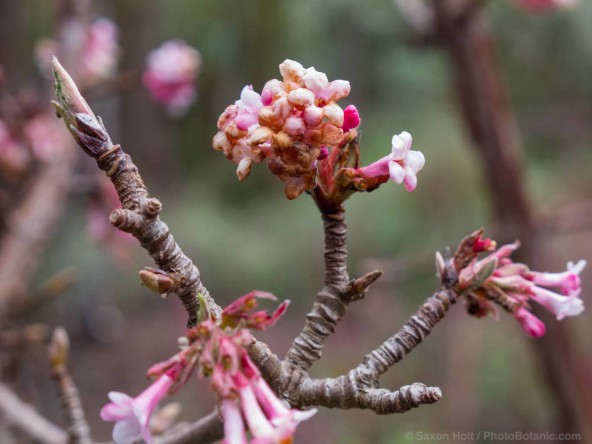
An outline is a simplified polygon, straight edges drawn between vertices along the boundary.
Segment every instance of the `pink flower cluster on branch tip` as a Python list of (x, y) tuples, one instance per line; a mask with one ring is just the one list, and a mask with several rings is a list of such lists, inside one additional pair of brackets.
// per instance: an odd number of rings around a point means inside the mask
[(144, 85), (151, 95), (154, 101), (164, 106), (171, 115), (177, 117), (184, 115), (195, 100), (197, 95), (195, 82), (201, 66), (201, 57), (198, 51), (181, 40), (172, 40), (162, 44), (159, 48), (152, 50), (147, 57), (146, 69), (143, 74), (142, 80)]
[(220, 321), (215, 321), (206, 310), (202, 314), (204, 318), (199, 324), (188, 331), (181, 343), (181, 351), (169, 359), (154, 365), (147, 372), (148, 376), (158, 378), (152, 386), (138, 397), (133, 399), (121, 394), (110, 393), (111, 403), (103, 408), (100, 415), (104, 420), (117, 421), (113, 434), (116, 443), (126, 443), (141, 436), (149, 442), (148, 420), (159, 400), (168, 393), (173, 392), (186, 383), (195, 369), (201, 377), (211, 377), (211, 386), (218, 395), (224, 420), (224, 442), (228, 444), (247, 443), (247, 426), (252, 436), (251, 443), (290, 443), (298, 423), (314, 415), (316, 410), (302, 412), (288, 408), (275, 394), (262, 377), (259, 370), (249, 357), (246, 348), (254, 341), (247, 328), (262, 330), (274, 324), (287, 308), (289, 301), (284, 301), (271, 315), (264, 310), (256, 311), (259, 299), (277, 300), (272, 294), (254, 290), (230, 304), (223, 310)]
[(213, 148), (224, 152), (227, 158), (237, 164), (237, 176), (243, 181), (250, 173), (252, 164), (266, 161), (268, 168), (285, 183), (286, 196), (292, 200), (306, 190), (312, 190), (316, 185), (317, 163), (327, 157), (329, 149), (336, 149), (355, 135), (354, 131), (361, 121), (356, 108), (352, 104), (343, 109), (336, 103), (350, 93), (350, 83), (344, 80), (329, 81), (326, 75), (313, 68), (305, 68), (297, 62), (286, 59), (279, 67), (283, 80), (274, 79), (267, 82), (259, 95), (250, 84), (243, 88), (240, 99), (225, 109), (218, 121), (218, 132), (213, 139)]
[(547, 12), (554, 11), (560, 9), (566, 9), (574, 7), (578, 4), (578, 0), (515, 0), (515, 4), (521, 9), (528, 12)]
[(513, 314), (527, 334), (533, 337), (539, 337), (545, 334), (545, 327), (541, 320), (528, 311), (529, 303), (533, 301), (544, 307), (559, 320), (569, 316), (579, 315), (584, 309), (584, 304), (580, 298), (581, 288), (580, 274), (586, 266), (586, 260), (581, 260), (576, 263), (568, 262), (566, 271), (559, 273), (545, 273), (532, 271), (524, 264), (513, 262), (509, 256), (520, 246), (518, 241), (501, 247), (495, 251), (495, 241), (483, 240), (479, 237), (475, 243), (475, 253), (482, 251), (493, 251), (481, 260), (474, 258), (459, 274), (459, 289), (474, 303), (481, 307), (472, 313), (481, 316), (493, 311), (492, 302), (498, 303)]
[(392, 178), (397, 183), (404, 183), (408, 191), (414, 190), (417, 183), (417, 173), (424, 167), (425, 159), (421, 152), (411, 150), (411, 136), (406, 132), (393, 136), (392, 153), (367, 167), (359, 168), (358, 127), (361, 121), (357, 107), (348, 104), (343, 110), (337, 102), (349, 95), (350, 85), (348, 81), (340, 80), (329, 81), (326, 75), (313, 68), (306, 68), (293, 60), (286, 60), (279, 66), (283, 80), (274, 79), (267, 82), (259, 95), (250, 84), (243, 88), (240, 99), (225, 109), (218, 121), (218, 132), (213, 139), (213, 147), (224, 153), (227, 158), (237, 164), (237, 176), (242, 181), (249, 175), (253, 164), (265, 161), (270, 171), (285, 183), (285, 195), (292, 200), (305, 191), (315, 191), (315, 199), (324, 206), (338, 206), (355, 191), (371, 191)]

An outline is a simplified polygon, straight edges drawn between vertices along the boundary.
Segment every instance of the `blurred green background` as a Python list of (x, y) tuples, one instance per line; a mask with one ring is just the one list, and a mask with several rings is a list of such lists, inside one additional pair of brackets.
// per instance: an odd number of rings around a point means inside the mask
[[(95, 11), (114, 20), (121, 30), (121, 70), (141, 67), (146, 53), (166, 39), (181, 38), (200, 50), (203, 63), (198, 82), (199, 100), (184, 118), (171, 121), (142, 89), (93, 103), (117, 141), (130, 153), (142, 172), (152, 194), (164, 203), (163, 217), (186, 253), (196, 261), (205, 284), (221, 306), (252, 289), (267, 290), (292, 301), (289, 311), (273, 330), (260, 335), (280, 356), (287, 350), (322, 283), (322, 223), (313, 203), (305, 194), (294, 201), (285, 200), (281, 183), (259, 164), (244, 183), (237, 183), (234, 165), (210, 148), (218, 117), (227, 105), (236, 101), (245, 83), (260, 91), (266, 80), (279, 77), (278, 65), (287, 57), (352, 83), (352, 92), (343, 105), (354, 103), (362, 116), (362, 162), (366, 164), (388, 153), (392, 134), (407, 130), (414, 136), (414, 147), (426, 155), (426, 165), (412, 194), (390, 182), (371, 194), (354, 195), (347, 203), (351, 271), (355, 276), (378, 267), (386, 272), (364, 301), (353, 305), (312, 372), (314, 376), (336, 376), (353, 367), (368, 350), (396, 331), (437, 285), (433, 265), (433, 252), (455, 245), (465, 234), (490, 223), (489, 202), (476, 157), (464, 132), (452, 94), (448, 60), (442, 48), (410, 44), (410, 33), (392, 1), (312, 0), (203, 1), (199, 0), (94, 0)], [(331, 411), (325, 409), (298, 429), (296, 442), (321, 442), (362, 443), (397, 443), (421, 441), (419, 433), (446, 433), (474, 431), (543, 432), (551, 430), (555, 408), (532, 357), (529, 341), (512, 318), (502, 313), (501, 320), (469, 318), (459, 305), (419, 348), (381, 379), (383, 386), (394, 389), (416, 381), (443, 388), (444, 398), (435, 405), (421, 407), (403, 415), (380, 417), (365, 411)], [(586, 202), (592, 191), (592, 124), (592, 3), (583, 0), (574, 11), (529, 15), (516, 9), (509, 0), (488, 3), (486, 14), (497, 42), (499, 56), (524, 144), (525, 165), (524, 178), (538, 214), (553, 218), (574, 202)], [(131, 244), (133, 262), (120, 268), (105, 251), (87, 239), (84, 196), (75, 196), (39, 272), (39, 282), (65, 267), (73, 267), (78, 278), (75, 287), (55, 303), (34, 314), (34, 319), (65, 325), (72, 335), (75, 375), (95, 438), (107, 440), (111, 426), (97, 419), (109, 389), (136, 394), (145, 386), (144, 369), (175, 352), (176, 338), (183, 334), (184, 314), (176, 300), (164, 301), (140, 286), (136, 271), (152, 263), (143, 251)], [(35, 87), (33, 62), (21, 54), (31, 54), (35, 40), (52, 32), (50, 1), (24, 0), (11, 8), (17, 13), (12, 43), (22, 56), (14, 66), (19, 87)], [(43, 349), (37, 349), (21, 365), (22, 387), (50, 418), (58, 422), (61, 416), (47, 373)], [(590, 258), (591, 229), (584, 220), (575, 228), (547, 231), (555, 269), (562, 270), (567, 260)], [(213, 399), (204, 380), (189, 384), (177, 398), (184, 402), (183, 419), (192, 420), (210, 411)], [(588, 361), (592, 358), (588, 312), (567, 321)], [(591, 281), (588, 269), (584, 273), (584, 300)], [(81, 169), (93, 168), (91, 159), (81, 157)]]

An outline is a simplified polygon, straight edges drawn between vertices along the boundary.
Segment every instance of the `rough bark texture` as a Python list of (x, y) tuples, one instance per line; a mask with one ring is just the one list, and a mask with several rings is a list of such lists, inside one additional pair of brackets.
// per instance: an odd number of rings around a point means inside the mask
[(60, 400), (66, 421), (70, 444), (91, 444), (90, 429), (86, 421), (84, 412), (80, 398), (79, 392), (66, 365), (60, 365), (52, 369), (53, 376), (57, 384), (60, 397)]
[(325, 248), (324, 252), (325, 266), (324, 288), (318, 294), (311, 311), (307, 314), (304, 328), (292, 345), (286, 356), (287, 361), (307, 370), (316, 360), (320, 359), (326, 338), (334, 332), (337, 322), (344, 316), (348, 302), (345, 298), (349, 278), (347, 271), (347, 227), (345, 223), (345, 210), (341, 206), (337, 211), (323, 214), (325, 238)]

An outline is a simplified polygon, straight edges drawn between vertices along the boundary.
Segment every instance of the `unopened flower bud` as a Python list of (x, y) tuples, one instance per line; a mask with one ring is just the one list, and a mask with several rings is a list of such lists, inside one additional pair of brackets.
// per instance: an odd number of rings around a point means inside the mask
[(314, 103), (315, 97), (313, 92), (305, 88), (299, 88), (291, 91), (288, 95), (288, 100), (292, 105), (300, 107), (305, 107), (310, 105)]
[(54, 106), (59, 114), (64, 120), (68, 129), (72, 125), (76, 126), (75, 115), (79, 113), (89, 115), (96, 119), (90, 107), (80, 93), (76, 85), (68, 73), (54, 56), (51, 63), (53, 72), (55, 79), (55, 85), (56, 95), (59, 103), (53, 102)]
[(143, 284), (149, 289), (158, 293), (165, 293), (169, 291), (173, 291), (178, 286), (178, 282), (176, 278), (164, 271), (153, 268), (147, 267), (145, 269), (140, 271), (139, 274)]
[(66, 365), (69, 355), (69, 338), (66, 330), (62, 327), (57, 327), (54, 331), (48, 348), (48, 352), (51, 366), (53, 368), (60, 366)]

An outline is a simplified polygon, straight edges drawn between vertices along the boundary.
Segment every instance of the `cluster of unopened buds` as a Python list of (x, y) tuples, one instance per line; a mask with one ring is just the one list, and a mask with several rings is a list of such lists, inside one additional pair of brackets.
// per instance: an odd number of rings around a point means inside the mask
[(223, 152), (227, 158), (237, 164), (237, 175), (241, 181), (248, 177), (253, 163), (266, 162), (270, 171), (285, 183), (285, 194), (291, 200), (305, 191), (311, 191), (317, 187), (327, 197), (335, 201), (343, 201), (352, 191), (365, 191), (373, 189), (390, 178), (399, 183), (405, 182), (407, 190), (412, 191), (416, 185), (416, 174), (424, 165), (423, 154), (411, 150), (411, 137), (407, 132), (394, 137), (392, 153), (374, 164), (360, 168), (357, 142), (360, 117), (357, 108), (352, 104), (342, 109), (337, 102), (349, 95), (350, 87), (349, 81), (339, 80), (329, 81), (326, 75), (312, 67), (306, 69), (297, 62), (287, 59), (279, 67), (283, 80), (274, 79), (267, 82), (260, 95), (250, 85), (243, 88), (240, 99), (225, 109), (218, 121), (218, 132), (213, 139), (213, 147)]
[(147, 57), (146, 67), (142, 79), (144, 85), (151, 95), (154, 101), (164, 106), (171, 115), (178, 116), (185, 114), (197, 97), (195, 82), (201, 66), (201, 57), (199, 51), (180, 40), (173, 40), (164, 43), (159, 47), (151, 51)]
[[(187, 335), (180, 340), (181, 351), (169, 359), (152, 366), (148, 371), (148, 376), (157, 378), (151, 386), (135, 398), (116, 392), (109, 393), (110, 402), (100, 411), (103, 420), (116, 422), (113, 432), (115, 443), (131, 443), (141, 438), (151, 443), (150, 418), (161, 399), (183, 386), (195, 370), (203, 377), (210, 377), (212, 389), (218, 394), (220, 411), (224, 421), (224, 442), (228, 444), (247, 444), (246, 425), (252, 436), (252, 442), (265, 443), (290, 443), (298, 423), (314, 415), (317, 410), (300, 411), (291, 409), (281, 401), (264, 380), (258, 369), (248, 356), (246, 349), (252, 342), (252, 337), (248, 329), (262, 330), (274, 324), (285, 311), (289, 302), (285, 300), (271, 315), (264, 310), (253, 312), (257, 305), (257, 298), (276, 300), (272, 294), (258, 291), (253, 291), (241, 297), (223, 310), (219, 321), (214, 320), (205, 309), (200, 315), (204, 320), (188, 331)], [(206, 307), (203, 299), (201, 307)]]
[[(520, 245), (518, 241), (498, 248), (494, 240), (481, 237), (481, 231), (468, 238), (472, 242), (474, 258), (460, 271), (458, 278), (458, 290), (466, 298), (468, 313), (481, 318), (489, 313), (497, 314), (494, 303), (500, 306), (515, 317), (527, 335), (537, 338), (543, 336), (546, 330), (544, 323), (529, 311), (529, 303), (533, 301), (545, 308), (559, 320), (569, 316), (579, 315), (584, 309), (583, 301), (579, 298), (581, 290), (580, 274), (586, 265), (586, 260), (581, 260), (576, 263), (568, 262), (566, 271), (558, 273), (536, 272), (529, 269), (527, 265), (513, 262), (510, 256)], [(437, 254), (437, 262), (439, 270), (443, 270), (443, 259)], [(483, 252), (490, 253), (479, 261), (476, 255)]]

